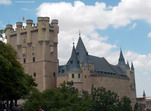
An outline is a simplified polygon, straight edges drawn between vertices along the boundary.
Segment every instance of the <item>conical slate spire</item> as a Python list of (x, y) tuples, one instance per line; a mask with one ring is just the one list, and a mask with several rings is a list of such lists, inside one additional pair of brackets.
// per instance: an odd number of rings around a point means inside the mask
[(76, 51), (79, 52), (84, 51), (82, 52), (87, 52), (87, 51), (81, 38), (81, 34), (79, 34), (79, 39), (77, 44)]
[(81, 34), (79, 32), (79, 38), (76, 49), (77, 54), (78, 58), (78, 59), (82, 65), (83, 63), (84, 65), (85, 58), (88, 54), (88, 53), (81, 38)]
[(145, 99), (146, 96), (145, 91), (143, 91), (143, 96)]
[(88, 55), (84, 54), (85, 57), (84, 58), (83, 66), (87, 67), (88, 65), (89, 67), (88, 59)]
[(131, 70), (134, 71), (133, 61), (131, 64)]
[(120, 51), (120, 55), (118, 64), (120, 65), (121, 64), (125, 64), (125, 60), (121, 49)]
[(73, 47), (71, 57), (68, 62), (67, 64), (68, 66), (68, 71), (81, 71), (81, 70), (77, 56), (74, 44), (73, 43)]
[(130, 68), (129, 63), (127, 60), (127, 67)]

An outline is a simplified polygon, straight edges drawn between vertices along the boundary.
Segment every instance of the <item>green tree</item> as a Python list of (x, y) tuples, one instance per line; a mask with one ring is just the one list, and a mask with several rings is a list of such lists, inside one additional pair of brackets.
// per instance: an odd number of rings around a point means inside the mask
[(112, 93), (109, 89), (108, 91), (104, 88), (92, 88), (91, 97), (92, 95), (92, 99), (91, 103), (92, 101), (91, 106), (92, 104), (91, 109), (91, 111), (115, 111), (117, 110), (117, 106), (119, 102), (119, 98), (117, 94), (113, 92)]
[(127, 97), (125, 96), (121, 98), (118, 105), (118, 111), (132, 111), (131, 100)]
[(36, 84), (34, 83), (34, 79), (30, 76), (24, 73), (24, 70), (20, 63), (16, 60), (17, 56), (17, 54), (13, 48), (11, 46), (0, 41), (0, 101), (5, 101), (3, 100), (10, 101), (15, 100), (15, 101), (19, 99), (25, 95), (27, 95), (34, 87), (35, 89)]
[(26, 103), (24, 105), (24, 110), (27, 111), (37, 111), (39, 106), (42, 106), (45, 111), (132, 111), (131, 106), (131, 102), (128, 97), (124, 97), (120, 99), (118, 95), (115, 93), (105, 89), (106, 88), (93, 88), (91, 94), (86, 94), (88, 93), (83, 94), (79, 93), (78, 90), (73, 87), (72, 88), (73, 82), (63, 82), (65, 83), (61, 84), (61, 87), (53, 89), (48, 89), (42, 92), (38, 92), (36, 91), (32, 93), (31, 94), (27, 99)]
[(37, 111), (39, 106), (42, 106), (45, 111), (88, 111), (88, 107), (90, 102), (89, 101), (89, 95), (83, 95), (83, 96), (79, 94), (78, 90), (73, 87), (71, 82), (67, 82), (67, 83), (64, 82), (61, 86), (60, 88), (50, 89), (48, 89), (41, 93), (39, 92), (34, 92), (28, 97), (28, 101), (24, 104), (24, 110), (27, 111)]

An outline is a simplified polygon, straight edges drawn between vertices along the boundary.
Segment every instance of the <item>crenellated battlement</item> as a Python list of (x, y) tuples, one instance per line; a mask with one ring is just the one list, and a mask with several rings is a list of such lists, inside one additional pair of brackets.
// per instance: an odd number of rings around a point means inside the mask
[[(32, 22), (34, 21), (30, 19), (26, 20), (26, 24), (27, 25), (23, 26), (23, 22), (17, 22), (16, 24), (16, 28), (12, 28), (14, 27), (10, 24), (6, 25), (6, 37), (9, 43), (9, 41), (11, 36), (13, 36), (18, 35), (17, 44), (20, 45), (20, 41), (19, 38), (20, 34), (28, 33), (27, 34), (27, 42), (31, 43), (30, 37), (32, 32), (38, 31), (38, 39), (39, 41), (43, 41), (44, 40), (49, 41), (48, 33), (50, 32), (54, 32), (55, 34), (53, 35), (56, 35), (56, 31), (57, 33), (59, 32), (58, 21), (59, 20), (54, 19), (50, 22), (52, 23), (49, 23), (50, 21), (49, 17), (38, 17), (37, 19), (38, 23), (36, 24)], [(45, 37), (42, 36), (45, 35)]]

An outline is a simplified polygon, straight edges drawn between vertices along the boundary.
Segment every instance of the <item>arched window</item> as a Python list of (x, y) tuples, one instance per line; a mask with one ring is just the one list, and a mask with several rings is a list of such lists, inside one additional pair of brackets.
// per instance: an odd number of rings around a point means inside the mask
[(78, 75), (78, 78), (80, 78), (80, 72)]

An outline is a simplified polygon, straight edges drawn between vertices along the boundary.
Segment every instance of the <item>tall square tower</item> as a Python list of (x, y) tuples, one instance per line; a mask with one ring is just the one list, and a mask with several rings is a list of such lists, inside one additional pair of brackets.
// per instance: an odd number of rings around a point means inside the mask
[(6, 33), (7, 43), (11, 45), (16, 50), (18, 55), (17, 59), (23, 66), (26, 73), (34, 77), (36, 81), (36, 83), (39, 85), (37, 86), (40, 91), (42, 91), (48, 88), (55, 88), (56, 86), (56, 76), (58, 72), (58, 45), (57, 47), (58, 41), (58, 35), (59, 31), (58, 20), (55, 19), (50, 22), (52, 23), (49, 23), (49, 17), (38, 17), (38, 21), (37, 25), (33, 24), (33, 20), (26, 20), (26, 27), (25, 25), (24, 27), (22, 22), (17, 22), (16, 25), (16, 29), (13, 29), (12, 25), (8, 24), (6, 27)]

